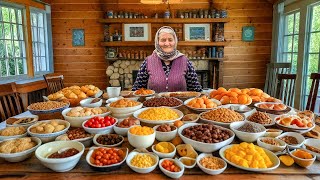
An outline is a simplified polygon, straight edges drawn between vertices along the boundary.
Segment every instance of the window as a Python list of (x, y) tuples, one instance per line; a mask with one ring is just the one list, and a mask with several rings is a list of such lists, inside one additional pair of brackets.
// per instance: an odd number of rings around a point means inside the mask
[(285, 15), (284, 31), (283, 48), (282, 61), (285, 62), (291, 62), (291, 73), (296, 73), (297, 71), (297, 66), (298, 48), (299, 28), (300, 12), (295, 12)]
[[(319, 3), (315, 5), (310, 7), (310, 25), (307, 30), (308, 32), (307, 55), (306, 59), (307, 59), (305, 67), (306, 67), (303, 74), (303, 82), (305, 86), (303, 87), (306, 87), (303, 92), (303, 107), (305, 107), (307, 102), (308, 97), (310, 90), (311, 84), (312, 82), (310, 78), (310, 74), (320, 72), (320, 20), (319, 22), (320, 14), (320, 5)], [(315, 110), (319, 110), (319, 104), (315, 103), (318, 105), (316, 105)], [(318, 103), (320, 100), (320, 92), (318, 92)]]
[(24, 39), (23, 28), (23, 9), (14, 7), (6, 6), (0, 4), (0, 68), (1, 72), (0, 77), (8, 79), (8, 78), (26, 74), (27, 70), (26, 63), (26, 52)]
[(46, 20), (45, 22), (46, 16), (45, 11), (39, 10), (31, 10), (31, 24), (32, 38), (33, 56), (33, 60), (34, 70), (36, 74), (38, 74), (42, 72), (49, 72), (50, 70), (50, 59), (48, 55), (47, 44), (47, 37)]

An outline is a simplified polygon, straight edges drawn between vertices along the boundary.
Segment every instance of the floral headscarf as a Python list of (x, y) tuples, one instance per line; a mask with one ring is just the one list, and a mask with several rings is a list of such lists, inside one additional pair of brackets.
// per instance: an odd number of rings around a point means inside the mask
[[(171, 61), (185, 54), (180, 53), (177, 49), (176, 50), (178, 41), (176, 34), (172, 28), (168, 26), (164, 26), (160, 28), (159, 28), (155, 36), (155, 48), (154, 52), (156, 53), (159, 58), (165, 61)], [(172, 34), (175, 40), (175, 46), (173, 51), (169, 53), (167, 53), (163, 51), (159, 44), (159, 37), (160, 33), (164, 33), (163, 32)]]

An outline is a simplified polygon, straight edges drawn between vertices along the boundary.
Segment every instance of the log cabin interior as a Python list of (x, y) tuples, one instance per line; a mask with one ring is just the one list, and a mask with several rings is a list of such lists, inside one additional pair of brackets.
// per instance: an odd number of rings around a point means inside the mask
[[(170, 26), (177, 33), (178, 45), (177, 49), (189, 59), (198, 75), (198, 80), (204, 92), (209, 92), (208, 96), (226, 104), (233, 104), (231, 92), (241, 89), (238, 97), (245, 91), (252, 87), (257, 90), (248, 95), (252, 101), (267, 101), (269, 97), (286, 103), (286, 105), (299, 110), (310, 110), (319, 115), (320, 111), (320, 91), (319, 84), (320, 62), (320, 0), (314, 0), (129, 0), (2, 0), (0, 4), (0, 96), (5, 95), (7, 90), (5, 84), (12, 83), (25, 112), (29, 105), (40, 101), (44, 101), (43, 96), (49, 96), (49, 79), (60, 78), (54, 81), (59, 85), (50, 85), (60, 89), (66, 87), (92, 85), (106, 92), (106, 88), (113, 86), (120, 87), (124, 90), (131, 90), (137, 76), (140, 66), (147, 56), (151, 55), (154, 49), (154, 40), (157, 30), (163, 26)], [(9, 117), (3, 109), (1, 104), (1, 122)], [(224, 88), (231, 93), (219, 92)], [(133, 30), (143, 30), (142, 34)], [(216, 91), (213, 96), (212, 89)], [(64, 86), (59, 86), (60, 81)], [(236, 103), (240, 103), (237, 98)]]

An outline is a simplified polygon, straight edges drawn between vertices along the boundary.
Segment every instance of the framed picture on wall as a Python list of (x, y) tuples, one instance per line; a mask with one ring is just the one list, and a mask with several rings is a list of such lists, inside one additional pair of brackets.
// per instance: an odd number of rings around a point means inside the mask
[(210, 41), (210, 36), (211, 38), (210, 31), (210, 24), (184, 24), (184, 29), (185, 41)]
[(242, 40), (244, 41), (251, 42), (249, 41), (254, 41), (254, 34), (255, 30), (254, 26), (244, 26), (242, 29)]
[(151, 24), (149, 23), (145, 23), (143, 24), (124, 24), (124, 28), (123, 26), (124, 32), (124, 41), (151, 41)]
[(72, 45), (75, 46), (84, 46), (85, 44), (85, 40), (84, 33), (85, 35), (84, 29), (73, 29), (72, 32)]

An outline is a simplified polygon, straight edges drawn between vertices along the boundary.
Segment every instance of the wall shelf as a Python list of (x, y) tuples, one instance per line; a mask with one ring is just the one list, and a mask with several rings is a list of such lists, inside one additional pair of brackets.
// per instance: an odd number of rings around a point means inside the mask
[[(121, 41), (116, 41), (112, 42), (101, 42), (101, 46), (111, 47), (114, 46), (112, 47), (118, 46), (116, 47), (133, 46), (154, 46), (154, 42), (137, 41), (133, 42), (125, 41), (127, 42)], [(183, 41), (179, 41), (178, 44), (178, 46), (226, 46), (229, 42), (230, 41), (218, 42), (201, 42)]]
[(102, 23), (166, 23), (170, 24), (183, 23), (190, 23), (194, 24), (199, 23), (225, 23), (230, 21), (230, 19), (228, 18), (171, 18), (167, 19), (163, 18), (145, 18), (147, 19), (141, 18), (132, 19), (128, 18), (112, 18), (108, 19), (99, 19), (99, 22)]

